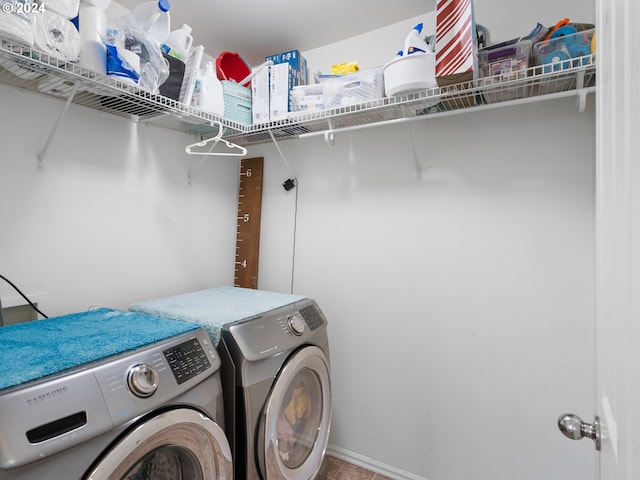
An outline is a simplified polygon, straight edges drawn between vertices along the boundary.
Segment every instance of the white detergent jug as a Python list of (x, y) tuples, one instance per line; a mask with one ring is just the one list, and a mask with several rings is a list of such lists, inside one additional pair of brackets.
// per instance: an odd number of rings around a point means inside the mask
[(193, 40), (191, 33), (192, 29), (189, 25), (183, 23), (183, 26), (179, 29), (171, 31), (166, 41), (162, 46), (162, 51), (166, 54), (179, 60), (186, 62), (191, 52)]
[(214, 63), (210, 61), (206, 65), (204, 70), (201, 70), (198, 78), (196, 82), (196, 92), (192, 101), (198, 108), (222, 117), (224, 116), (224, 96), (222, 84), (218, 78)]
[(154, 37), (157, 42), (161, 45), (166, 41), (170, 33), (170, 5), (169, 0), (160, 0), (141, 3), (131, 11), (131, 15), (142, 29)]

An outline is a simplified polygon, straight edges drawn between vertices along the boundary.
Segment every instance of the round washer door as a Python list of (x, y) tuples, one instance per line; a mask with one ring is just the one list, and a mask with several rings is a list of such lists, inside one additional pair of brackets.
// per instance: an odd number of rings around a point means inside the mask
[(321, 466), (328, 441), (331, 416), (329, 362), (324, 352), (319, 347), (309, 346), (296, 351), (287, 361), (277, 377), (266, 402), (261, 421), (258, 439), (258, 458), (263, 478), (271, 479), (304, 480), (315, 477)]
[(182, 479), (205, 480), (233, 480), (233, 468), (230, 448), (223, 430), (214, 420), (199, 411), (188, 408), (178, 408), (165, 411), (142, 422), (135, 428), (129, 432), (110, 449), (103, 456), (85, 477), (85, 480), (104, 480), (165, 479), (178, 480)]

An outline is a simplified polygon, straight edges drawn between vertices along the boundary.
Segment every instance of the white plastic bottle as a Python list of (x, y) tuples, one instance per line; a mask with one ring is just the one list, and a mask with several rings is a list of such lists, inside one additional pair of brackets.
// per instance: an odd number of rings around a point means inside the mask
[(407, 36), (405, 40), (403, 52), (405, 56), (415, 53), (426, 52), (431, 51), (428, 45), (422, 37), (421, 34), (423, 27), (423, 23), (420, 23), (415, 26)]
[(222, 117), (224, 116), (224, 99), (222, 83), (218, 79), (214, 63), (210, 61), (205, 65), (205, 69), (200, 71), (196, 88), (199, 94), (197, 95), (196, 106), (203, 110)]
[(106, 35), (107, 25), (106, 13), (103, 9), (93, 5), (81, 2), (79, 9), (79, 31), (81, 42), (79, 62), (81, 66), (102, 75), (107, 75), (107, 52), (106, 45), (102, 42)]
[(131, 15), (142, 29), (154, 37), (157, 42), (161, 45), (166, 41), (170, 33), (170, 5), (169, 0), (159, 0), (141, 3), (131, 11)]
[(186, 62), (191, 52), (193, 38), (191, 34), (192, 29), (188, 24), (183, 24), (183, 26), (179, 29), (171, 31), (168, 37), (162, 47), (162, 51), (166, 54), (179, 60)]

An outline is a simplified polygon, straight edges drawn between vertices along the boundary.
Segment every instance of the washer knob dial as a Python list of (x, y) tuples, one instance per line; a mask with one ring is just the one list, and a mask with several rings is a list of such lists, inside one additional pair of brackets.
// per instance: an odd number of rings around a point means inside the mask
[(291, 315), (286, 318), (286, 323), (288, 328), (291, 333), (297, 336), (302, 335), (305, 329), (305, 325), (303, 320), (300, 315)]
[(139, 364), (130, 369), (127, 376), (127, 384), (134, 395), (141, 398), (145, 398), (154, 394), (158, 387), (159, 381), (159, 374), (153, 367), (147, 364)]

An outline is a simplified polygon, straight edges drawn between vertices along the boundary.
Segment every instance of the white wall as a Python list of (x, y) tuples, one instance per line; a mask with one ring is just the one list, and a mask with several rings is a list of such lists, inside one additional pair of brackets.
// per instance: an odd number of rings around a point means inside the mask
[[(132, 302), (157, 296), (220, 284), (232, 284), (237, 202), (237, 161), (225, 157), (208, 161), (195, 173), (192, 185), (188, 185), (187, 172), (197, 166), (202, 157), (190, 157), (184, 153), (184, 146), (195, 141), (194, 136), (140, 124), (74, 106), (70, 108), (46, 155), (42, 172), (36, 171), (36, 157), (63, 106), (61, 102), (0, 85), (0, 101), (4, 118), (0, 138), (3, 151), (0, 163), (0, 272), (26, 292), (46, 292), (45, 297), (38, 297), (42, 311), (51, 316), (85, 309), (91, 304), (125, 309)], [(0, 293), (3, 298), (17, 295), (8, 285), (0, 281)]]
[[(592, 446), (564, 439), (554, 422), (567, 409), (591, 416), (593, 397), (593, 149), (594, 113), (592, 100), (586, 112), (578, 114), (572, 99), (417, 123), (413, 127), (421, 162), (427, 165), (423, 180), (418, 182), (404, 127), (339, 136), (332, 148), (319, 139), (282, 142), (281, 147), (299, 180), (294, 292), (315, 297), (330, 319), (334, 418), (330, 443), (333, 451), (350, 459), (379, 466), (389, 474), (411, 477), (411, 473), (432, 480), (593, 478)], [(275, 149), (266, 145), (257, 150), (266, 157), (259, 288), (289, 291), (291, 248), (295, 194), (279, 187), (288, 174)]]
[[(595, 456), (591, 443), (565, 440), (556, 427), (556, 418), (569, 409), (591, 419), (594, 411), (593, 347), (594, 339), (594, 103), (591, 97), (585, 113), (577, 112), (575, 98), (412, 123), (420, 163), (427, 167), (422, 180), (417, 180), (406, 125), (337, 135), (334, 147), (319, 138), (281, 142), (282, 151), (298, 179), (297, 221), (295, 225), (296, 194), (279, 186), (290, 174), (273, 146), (252, 147), (250, 154), (266, 156), (259, 288), (289, 291), (315, 296), (330, 320), (334, 417), (329, 451), (394, 477), (439, 480), (475, 479), (479, 480), (595, 478)], [(490, 29), (493, 40), (500, 41), (528, 32), (538, 20), (548, 25), (567, 15), (577, 21), (593, 21), (593, 6), (575, 1), (565, 9), (537, 3), (518, 24), (522, 5), (503, 3), (488, 15), (488, 1), (476, 1), (476, 20)], [(313, 70), (327, 71), (331, 63), (356, 59), (340, 53), (350, 51), (348, 41), (305, 53)], [(356, 37), (353, 41), (383, 53), (388, 32), (401, 30), (397, 24), (373, 35)], [(385, 58), (368, 55), (363, 69), (382, 64)], [(295, 263), (292, 254), (295, 229)]]

